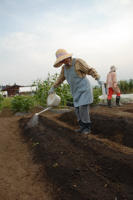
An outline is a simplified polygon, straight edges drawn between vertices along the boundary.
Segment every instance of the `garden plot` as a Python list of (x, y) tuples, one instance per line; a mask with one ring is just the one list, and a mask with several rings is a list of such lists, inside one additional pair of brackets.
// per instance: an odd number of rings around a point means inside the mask
[(92, 134), (86, 137), (75, 133), (74, 129), (78, 127), (77, 119), (73, 111), (60, 114), (56, 114), (50, 111), (39, 116), (39, 124), (33, 128), (26, 126), (32, 117), (21, 118), (19, 121), (22, 132), (21, 133), (28, 145), (33, 157), (35, 163), (42, 166), (41, 170), (45, 173), (42, 178), (46, 179), (48, 184), (51, 185), (54, 192), (53, 196), (53, 200), (74, 200), (72, 199), (81, 200), (101, 200), (105, 199), (110, 200), (114, 199), (129, 200), (133, 198), (133, 143), (133, 135), (132, 131), (133, 127), (133, 104), (125, 104), (121, 107), (115, 107), (111, 109), (104, 106), (99, 106), (90, 112), (92, 123)]

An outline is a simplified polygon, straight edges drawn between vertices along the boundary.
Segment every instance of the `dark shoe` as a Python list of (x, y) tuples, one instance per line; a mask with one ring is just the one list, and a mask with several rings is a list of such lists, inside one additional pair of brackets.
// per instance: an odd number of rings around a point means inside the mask
[(80, 128), (74, 131), (77, 133), (81, 133), (84, 129), (84, 127), (80, 127)]
[(87, 135), (91, 133), (91, 129), (89, 129), (85, 128), (82, 132), (83, 135)]
[(80, 119), (79, 124), (80, 122), (80, 128), (77, 130), (74, 131), (77, 133), (81, 133), (84, 129), (85, 128), (83, 123)]
[(108, 107), (111, 108), (112, 108), (111, 103), (111, 99), (110, 99), (106, 102), (108, 102)]
[(86, 135), (91, 133), (91, 127), (90, 129), (91, 123), (83, 123), (85, 128), (84, 129), (82, 132), (83, 135)]
[(119, 102), (120, 100), (120, 96), (116, 96), (116, 106), (120, 106)]

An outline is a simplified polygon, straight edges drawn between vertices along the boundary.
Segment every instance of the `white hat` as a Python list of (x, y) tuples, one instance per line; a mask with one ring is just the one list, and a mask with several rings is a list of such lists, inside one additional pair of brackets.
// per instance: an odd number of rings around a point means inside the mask
[(55, 63), (54, 62), (54, 67), (58, 68), (59, 67), (63, 64), (61, 63), (60, 62), (67, 58), (71, 57), (73, 54), (69, 54), (65, 51), (67, 50), (61, 49), (60, 49), (56, 51), (56, 57), (57, 59)]
[(115, 66), (111, 66), (110, 69), (110, 71), (116, 71), (117, 68)]

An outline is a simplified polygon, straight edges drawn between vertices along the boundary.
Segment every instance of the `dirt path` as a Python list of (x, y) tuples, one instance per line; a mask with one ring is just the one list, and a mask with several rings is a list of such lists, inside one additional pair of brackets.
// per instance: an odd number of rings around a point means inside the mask
[(1, 118), (0, 119), (0, 200), (51, 200), (51, 198), (47, 193), (46, 189), (44, 186), (44, 181), (42, 185), (42, 183), (39, 178), (40, 178), (39, 166), (32, 163), (31, 156), (27, 146), (24, 142), (24, 141), (20, 136), (20, 129), (18, 123), (18, 121), (19, 117), (3, 117)]

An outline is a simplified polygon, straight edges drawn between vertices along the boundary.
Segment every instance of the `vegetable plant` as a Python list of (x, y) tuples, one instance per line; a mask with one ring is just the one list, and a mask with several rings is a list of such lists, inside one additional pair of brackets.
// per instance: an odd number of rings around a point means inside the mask
[[(37, 90), (35, 95), (34, 96), (35, 100), (39, 102), (40, 105), (44, 106), (48, 103), (46, 101), (48, 96), (48, 92), (52, 86), (53, 84), (56, 80), (58, 76), (57, 72), (55, 75), (51, 76), (50, 75), (49, 73), (47, 79), (43, 81), (39, 80), (35, 81), (34, 84), (35, 85), (37, 86)], [(69, 104), (73, 105), (73, 100), (70, 90), (70, 86), (66, 83), (64, 83), (59, 86), (59, 87), (55, 89), (55, 92), (61, 97), (61, 101), (60, 106), (67, 106)]]
[(3, 104), (4, 98), (0, 93), (0, 111), (2, 111)]
[(31, 110), (34, 105), (34, 101), (32, 96), (16, 96), (12, 98), (11, 103), (11, 108), (15, 113), (18, 112), (27, 112)]

